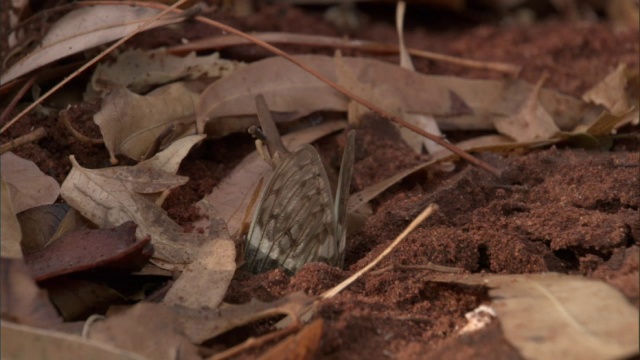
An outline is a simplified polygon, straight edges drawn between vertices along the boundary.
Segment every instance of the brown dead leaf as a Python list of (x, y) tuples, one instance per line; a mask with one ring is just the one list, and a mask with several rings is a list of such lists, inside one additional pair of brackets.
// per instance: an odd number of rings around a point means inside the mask
[[(271, 166), (262, 159), (256, 150), (240, 162), (233, 171), (216, 186), (212, 192), (195, 205), (203, 213), (208, 214), (211, 219), (217, 218), (223, 219), (227, 226), (229, 234), (234, 235), (241, 228), (245, 212), (255, 188), (259, 181), (260, 177), (271, 171)], [(343, 122), (331, 122), (285, 135), (281, 138), (287, 148), (296, 148), (304, 144), (310, 143), (326, 135), (344, 128), (347, 125)], [(205, 219), (195, 222), (194, 226), (205, 229), (205, 233), (210, 227), (210, 221)]]
[(627, 301), (622, 294), (606, 283), (577, 276), (552, 273), (542, 274), (510, 275), (493, 275), (437, 276), (433, 281), (450, 281), (468, 284), (489, 286), (493, 304), (502, 325), (504, 335), (511, 344), (518, 349), (526, 359), (548, 359), (552, 358), (573, 359), (620, 359), (636, 354), (640, 349), (638, 342), (640, 324), (638, 310)]
[[(493, 129), (493, 119), (513, 115), (531, 92), (532, 86), (521, 80), (500, 81), (488, 80), (472, 80), (446, 76), (432, 76), (416, 73), (378, 60), (346, 57), (342, 60), (351, 69), (359, 83), (373, 87), (376, 99), (394, 100), (402, 104), (402, 110), (408, 113), (434, 115), (441, 129)], [(263, 94), (273, 112), (288, 115), (284, 120), (296, 118), (320, 110), (346, 111), (349, 103), (347, 99), (319, 80), (283, 58), (274, 57), (250, 64), (234, 73), (211, 84), (203, 93), (196, 108), (198, 132), (202, 133), (206, 122), (221, 121), (227, 118), (252, 116), (256, 113), (254, 99), (257, 94)], [(550, 90), (541, 90), (539, 101), (544, 108), (554, 118), (560, 128), (571, 129), (579, 122), (584, 106), (583, 102)], [(305, 55), (296, 57), (334, 82), (338, 81), (334, 59), (319, 55)]]
[(298, 360), (311, 359), (315, 358), (321, 342), (323, 330), (323, 323), (322, 319), (317, 319), (303, 328), (299, 333), (291, 335), (258, 358), (261, 360)]
[(222, 301), (236, 269), (236, 258), (235, 243), (230, 239), (218, 238), (202, 246), (198, 251), (198, 256), (191, 264), (187, 265), (184, 271), (174, 283), (164, 298), (163, 302), (169, 305), (180, 305), (196, 309), (203, 308), (216, 309)]
[(560, 130), (550, 115), (539, 102), (539, 94), (547, 75), (544, 75), (532, 90), (528, 97), (517, 113), (506, 118), (495, 119), (494, 124), (498, 132), (509, 136), (519, 142), (523, 142), (549, 139), (558, 133)]
[(115, 154), (122, 154), (139, 161), (145, 155), (161, 133), (171, 125), (176, 126), (176, 134), (171, 137), (175, 139), (193, 133), (193, 122), (194, 106), (198, 100), (199, 95), (187, 89), (183, 83), (173, 83), (155, 90), (144, 96), (138, 95), (125, 88), (115, 89), (105, 97), (102, 103), (102, 109), (94, 115), (94, 122), (99, 126), (107, 148), (111, 156), (112, 163), (117, 163)]
[(125, 304), (133, 299), (126, 298), (115, 290), (105, 284), (76, 278), (70, 276), (68, 277), (61, 277), (50, 280), (40, 284), (48, 291), (49, 298), (66, 322), (86, 320), (90, 316), (94, 314), (104, 314), (110, 307), (120, 304)]
[(182, 359), (201, 359), (196, 348), (185, 336), (180, 323), (175, 313), (165, 305), (150, 303), (139, 303), (127, 310), (109, 317), (107, 320), (95, 323), (90, 330), (88, 339), (110, 345), (152, 359), (162, 359), (173, 360), (177, 358)]
[(152, 253), (152, 249), (149, 245), (149, 237), (137, 242), (135, 235), (137, 226), (132, 222), (128, 221), (113, 229), (83, 229), (69, 232), (44, 249), (26, 256), (25, 260), (32, 272), (33, 276), (38, 282), (61, 275), (102, 267), (121, 269), (129, 268), (133, 271), (138, 269), (148, 260)]
[(211, 78), (219, 78), (227, 75), (243, 64), (236, 61), (221, 59), (219, 53), (203, 56), (196, 56), (194, 51), (183, 57), (176, 56), (166, 53), (164, 49), (145, 50), (133, 49), (120, 53), (114, 62), (104, 62), (97, 65), (91, 79), (90, 85), (92, 90), (102, 94), (113, 89), (125, 87), (137, 94), (145, 93), (156, 86), (163, 85), (178, 80), (196, 79), (204, 77)]
[(3, 321), (1, 325), (1, 341), (3, 345), (0, 349), (0, 356), (4, 359), (20, 360), (43, 359), (73, 359), (82, 358), (96, 360), (146, 360), (147, 358), (98, 342), (87, 340), (79, 336), (52, 331), (44, 330)]
[(619, 115), (625, 112), (628, 112), (631, 106), (626, 90), (629, 71), (625, 63), (621, 63), (616, 69), (583, 95), (583, 101), (588, 102), (603, 106), (606, 109), (613, 115)]
[(71, 155), (72, 169), (62, 186), (62, 197), (84, 216), (102, 228), (114, 227), (131, 220), (138, 225), (136, 236), (140, 239), (150, 236), (155, 250), (153, 259), (164, 262), (164, 266), (187, 264), (193, 261), (195, 248), (204, 240), (200, 235), (182, 233), (181, 227), (168, 217), (164, 210), (145, 198), (140, 193), (157, 193), (184, 184), (187, 178), (148, 168), (120, 167), (93, 170), (82, 168)]
[(4, 257), (17, 258), (22, 258), (21, 242), (22, 236), (21, 228), (15, 213), (11, 199), (11, 195), (8, 187), (4, 180), (4, 178), (0, 177), (1, 187), (0, 199), (2, 204), (1, 210), (1, 236), (0, 240), (1, 244), (1, 252)]
[(56, 310), (49, 300), (46, 292), (38, 288), (29, 270), (22, 259), (9, 259), (2, 256), (0, 272), (2, 279), (0, 283), (0, 304), (2, 308), (2, 318), (3, 322), (8, 321), (31, 326), (42, 327), (50, 327), (54, 325), (62, 323), (62, 319), (58, 314)]
[(191, 135), (177, 140), (171, 144), (168, 148), (158, 153), (153, 157), (143, 161), (136, 165), (137, 168), (142, 169), (153, 169), (166, 172), (167, 173), (176, 174), (182, 161), (186, 156), (194, 145), (206, 138), (206, 135)]
[(53, 203), (57, 198), (60, 192), (60, 186), (56, 180), (40, 171), (36, 164), (31, 161), (22, 158), (10, 152), (6, 152), (0, 156), (3, 178), (10, 190), (11, 198), (14, 210), (18, 213), (27, 209), (34, 207)]
[(193, 343), (200, 344), (232, 329), (264, 319), (280, 315), (298, 315), (305, 309), (310, 307), (314, 299), (301, 292), (296, 292), (270, 303), (264, 303), (254, 299), (248, 303), (240, 305), (224, 305), (216, 309), (201, 309), (197, 310), (186, 308), (179, 308), (177, 309), (181, 323), (187, 335)]
[(18, 216), (23, 235), (21, 246), (25, 255), (41, 250), (50, 243), (69, 231), (76, 229), (88, 228), (91, 224), (66, 203), (56, 203), (49, 205), (41, 206), (21, 212)]
[[(123, 4), (121, 5), (103, 5), (82, 7), (69, 13), (57, 21), (49, 30), (36, 49), (24, 57), (3, 73), (0, 79), (0, 86), (33, 70), (69, 55), (122, 38), (158, 14), (161, 10)], [(182, 21), (185, 16), (173, 14), (164, 17), (145, 28), (149, 29)]]

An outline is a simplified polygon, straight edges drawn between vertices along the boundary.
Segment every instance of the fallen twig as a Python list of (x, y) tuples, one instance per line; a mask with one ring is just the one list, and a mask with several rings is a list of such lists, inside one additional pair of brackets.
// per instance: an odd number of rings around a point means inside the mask
[[(284, 44), (306, 46), (326, 47), (346, 49), (352, 49), (381, 54), (398, 54), (400, 50), (396, 44), (388, 44), (365, 40), (345, 39), (337, 37), (279, 32), (263, 32), (250, 34), (260, 40), (274, 44)], [(437, 61), (446, 62), (466, 67), (485, 70), (489, 70), (508, 74), (512, 76), (517, 76), (521, 70), (521, 66), (499, 62), (480, 61), (422, 50), (407, 48), (409, 54)], [(173, 54), (182, 54), (194, 51), (221, 49), (235, 46), (251, 44), (252, 42), (236, 35), (220, 35), (170, 47), (166, 51)]]
[(3, 144), (0, 148), (0, 154), (2, 154), (24, 144), (36, 141), (46, 136), (46, 130), (42, 127), (40, 127), (35, 130), (29, 133), (12, 140), (7, 143)]
[(104, 144), (104, 139), (98, 139), (90, 138), (81, 133), (74, 128), (70, 122), (69, 116), (67, 110), (63, 110), (59, 112), (59, 117), (62, 122), (67, 130), (77, 139), (81, 142), (89, 144)]

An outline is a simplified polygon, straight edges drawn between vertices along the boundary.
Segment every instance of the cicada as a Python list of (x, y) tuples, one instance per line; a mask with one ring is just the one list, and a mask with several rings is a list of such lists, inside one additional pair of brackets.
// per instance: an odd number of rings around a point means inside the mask
[(249, 131), (266, 142), (270, 156), (263, 156), (271, 161), (274, 170), (258, 200), (246, 239), (245, 265), (253, 274), (280, 267), (294, 274), (307, 262), (324, 262), (339, 267), (343, 266), (346, 237), (346, 208), (354, 160), (355, 134), (353, 130), (349, 132), (347, 143), (342, 159), (335, 199), (323, 163), (316, 149), (311, 144), (305, 144), (292, 152), (288, 151), (281, 140), (263, 96), (257, 95), (256, 102), (258, 117), (262, 128), (262, 132), (254, 128)]

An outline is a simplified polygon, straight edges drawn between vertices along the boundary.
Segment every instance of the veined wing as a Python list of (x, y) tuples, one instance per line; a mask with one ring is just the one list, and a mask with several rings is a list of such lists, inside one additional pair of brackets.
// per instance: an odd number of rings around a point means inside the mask
[(306, 262), (321, 261), (338, 266), (342, 258), (336, 237), (336, 222), (333, 210), (334, 205), (327, 175), (317, 152), (311, 145), (304, 145), (287, 157), (276, 169), (262, 193), (247, 236), (246, 259), (248, 269), (256, 274), (276, 267), (282, 267), (291, 272), (297, 272)]
[(337, 265), (342, 267), (344, 262), (344, 256), (346, 244), (346, 232), (347, 206), (355, 156), (355, 131), (351, 130), (348, 134), (346, 146), (342, 158), (336, 193), (334, 209), (336, 222), (335, 227), (335, 238), (337, 242), (339, 258)]

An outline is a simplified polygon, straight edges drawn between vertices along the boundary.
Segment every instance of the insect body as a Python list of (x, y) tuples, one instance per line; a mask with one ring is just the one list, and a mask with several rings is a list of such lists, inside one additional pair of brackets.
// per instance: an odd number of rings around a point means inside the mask
[(355, 131), (351, 131), (348, 136), (347, 145), (343, 156), (335, 202), (327, 175), (319, 155), (313, 146), (306, 144), (290, 153), (281, 142), (263, 98), (259, 95), (256, 99), (259, 118), (266, 135), (267, 144), (273, 152), (275, 170), (262, 192), (255, 211), (247, 237), (245, 258), (247, 268), (256, 274), (279, 266), (295, 274), (306, 262), (323, 261), (335, 266), (342, 266), (344, 255), (346, 228), (346, 206), (354, 158)]

